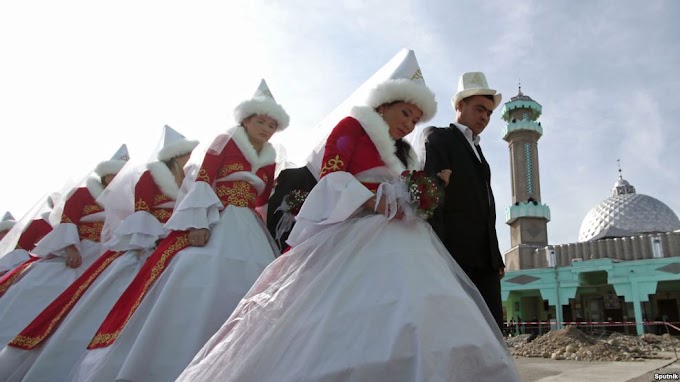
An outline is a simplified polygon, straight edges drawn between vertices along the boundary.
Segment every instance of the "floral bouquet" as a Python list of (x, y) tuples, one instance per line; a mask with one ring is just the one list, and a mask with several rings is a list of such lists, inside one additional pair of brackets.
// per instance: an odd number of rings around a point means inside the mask
[(443, 200), (444, 194), (443, 190), (435, 178), (429, 176), (423, 171), (404, 171), (401, 175), (401, 179), (410, 195), (410, 201), (416, 214), (424, 220), (431, 218), (439, 204)]
[(286, 207), (283, 212), (291, 213), (294, 217), (298, 214), (304, 202), (309, 194), (310, 193), (305, 191), (298, 189), (292, 191), (284, 197), (283, 201)]
[(285, 233), (291, 230), (295, 221), (295, 217), (299, 213), (301, 208), (309, 193), (300, 189), (296, 189), (285, 195), (280, 206), (276, 209), (275, 213), (282, 211), (282, 216), (275, 229), (275, 240), (278, 242)]

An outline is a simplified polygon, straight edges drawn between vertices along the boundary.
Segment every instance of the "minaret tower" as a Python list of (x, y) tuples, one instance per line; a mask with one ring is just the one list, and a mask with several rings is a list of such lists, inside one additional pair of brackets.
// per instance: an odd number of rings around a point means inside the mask
[(512, 193), (512, 205), (506, 208), (505, 216), (506, 222), (511, 228), (511, 249), (505, 253), (506, 270), (515, 270), (540, 267), (544, 265), (545, 259), (539, 259), (535, 249), (546, 247), (548, 243), (547, 224), (550, 220), (550, 208), (541, 202), (538, 151), (537, 143), (543, 133), (541, 123), (537, 121), (542, 112), (542, 106), (528, 96), (523, 94), (519, 85), (518, 94), (505, 103), (501, 111), (502, 119), (508, 123), (503, 130), (503, 139), (508, 142), (510, 154)]

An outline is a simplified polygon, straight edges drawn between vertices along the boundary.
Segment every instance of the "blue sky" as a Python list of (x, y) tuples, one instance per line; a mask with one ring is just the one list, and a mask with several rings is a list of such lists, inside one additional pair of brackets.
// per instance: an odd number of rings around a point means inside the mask
[[(617, 177), (617, 159), (621, 159), (624, 177), (642, 193), (654, 196), (680, 213), (680, 176), (676, 168), (680, 160), (680, 107), (676, 101), (680, 84), (679, 3), (675, 1), (513, 1), (268, 1), (260, 0), (220, 2), (138, 1), (97, 2), (68, 0), (61, 2), (4, 2), (0, 7), (0, 106), (2, 185), (0, 189), (0, 212), (8, 210), (19, 217), (44, 194), (59, 188), (69, 178), (80, 178), (102, 160), (108, 159), (121, 143), (127, 143), (133, 156), (145, 156), (155, 146), (163, 125), (167, 123), (189, 137), (206, 141), (232, 125), (231, 112), (236, 103), (252, 94), (261, 78), (266, 78), (275, 97), (291, 115), (291, 128), (276, 137), (292, 160), (301, 162), (313, 145), (309, 138), (315, 125), (402, 48), (414, 49), (426, 81), (438, 97), (439, 111), (432, 124), (445, 126), (455, 117), (449, 101), (462, 71), (485, 71), (491, 86), (504, 93), (504, 102), (516, 93), (520, 78), (523, 92), (543, 105), (544, 136), (539, 142), (542, 200), (551, 207), (552, 221), (547, 225), (551, 244), (576, 241), (582, 217), (608, 195)], [(500, 132), (504, 124), (496, 112), (482, 137), (482, 145), (493, 172), (501, 251), (509, 249), (509, 230), (502, 220), (504, 208), (510, 204), (509, 152)]]

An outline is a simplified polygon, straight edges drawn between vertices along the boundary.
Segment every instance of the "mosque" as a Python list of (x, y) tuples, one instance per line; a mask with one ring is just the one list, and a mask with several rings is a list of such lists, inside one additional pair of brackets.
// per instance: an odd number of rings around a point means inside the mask
[(547, 225), (551, 218), (549, 206), (541, 202), (537, 143), (543, 133), (543, 128), (538, 120), (542, 112), (541, 105), (521, 92), (521, 87), (519, 93), (503, 106), (501, 111), (502, 119), (507, 123), (503, 129), (503, 139), (508, 142), (511, 160), (512, 205), (505, 209), (505, 222), (511, 227), (511, 248), (505, 252), (506, 272), (501, 284), (505, 321), (544, 322), (539, 330), (556, 329), (570, 322), (585, 322), (614, 331), (638, 334), (666, 328), (650, 325), (649, 321), (667, 321), (679, 327), (680, 315), (680, 221), (675, 213), (663, 202), (651, 196), (637, 193), (634, 187), (620, 175), (609, 196), (587, 213), (581, 224), (578, 243), (548, 244)]

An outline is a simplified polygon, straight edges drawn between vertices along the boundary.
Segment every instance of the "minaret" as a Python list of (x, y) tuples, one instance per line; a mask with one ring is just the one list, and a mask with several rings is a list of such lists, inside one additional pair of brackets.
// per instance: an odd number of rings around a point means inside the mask
[(537, 143), (543, 133), (541, 123), (537, 121), (542, 111), (542, 106), (529, 97), (523, 94), (520, 87), (517, 95), (504, 105), (501, 111), (502, 119), (508, 123), (503, 130), (503, 139), (509, 143), (511, 171), (512, 195), (512, 205), (507, 208), (505, 214), (506, 222), (511, 228), (511, 249), (505, 253), (506, 270), (517, 270), (543, 266), (545, 259), (540, 259), (535, 250), (539, 248), (543, 248), (548, 245), (547, 224), (550, 220), (550, 208), (541, 202), (538, 151)]

